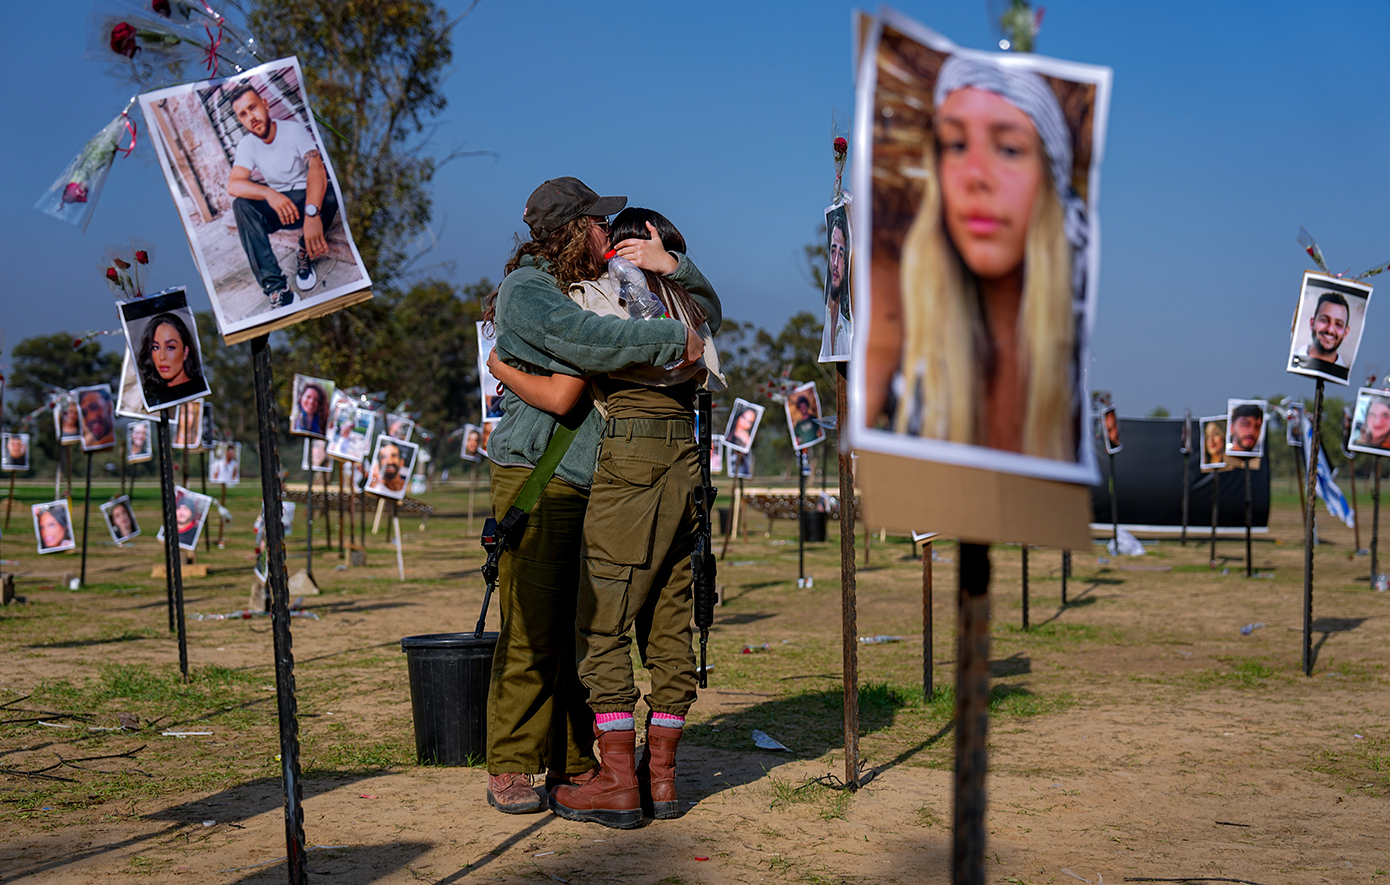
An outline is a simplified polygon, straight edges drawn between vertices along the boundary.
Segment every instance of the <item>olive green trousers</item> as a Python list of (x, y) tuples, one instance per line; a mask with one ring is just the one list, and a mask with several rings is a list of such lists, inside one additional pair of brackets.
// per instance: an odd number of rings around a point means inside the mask
[[(577, 675), (574, 630), (582, 535), (588, 493), (554, 476), (531, 512), (519, 540), (514, 540), (501, 556), (495, 599), (502, 623), (493, 662), (488, 701), (488, 773), (538, 773), (546, 769), (578, 774), (598, 765), (593, 753), (593, 718)], [(490, 466), (493, 514), (499, 521), (518, 496), (532, 469), (525, 467)]]
[[(640, 694), (635, 685), (630, 650), (634, 631), (642, 666), (650, 672), (651, 690), (646, 702), (653, 711), (684, 716), (696, 698), (696, 663), (691, 645), (692, 593), (691, 554), (698, 523), (692, 492), (701, 477), (690, 421), (636, 420), (640, 432), (655, 433), (658, 425), (670, 425), (664, 436), (604, 435), (584, 528), (585, 557), (578, 602), (580, 677), (589, 692), (589, 706), (597, 713), (633, 711)], [(615, 421), (621, 435), (627, 422)]]

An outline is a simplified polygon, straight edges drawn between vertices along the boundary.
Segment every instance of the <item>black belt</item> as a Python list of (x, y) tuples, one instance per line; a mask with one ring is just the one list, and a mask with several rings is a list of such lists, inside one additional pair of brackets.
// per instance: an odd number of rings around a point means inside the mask
[(609, 418), (604, 427), (603, 436), (608, 437), (641, 438), (654, 438), (670, 440), (693, 440), (693, 419), (684, 417), (665, 419), (631, 418)]

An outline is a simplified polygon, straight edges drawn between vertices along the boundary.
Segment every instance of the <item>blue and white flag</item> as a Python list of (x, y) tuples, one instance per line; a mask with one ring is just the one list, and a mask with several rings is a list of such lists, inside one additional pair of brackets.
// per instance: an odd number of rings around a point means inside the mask
[[(1349, 527), (1355, 527), (1355, 513), (1349, 505), (1344, 494), (1334, 481), (1334, 473), (1327, 458), (1325, 448), (1320, 446), (1316, 480), (1316, 493), (1323, 501), (1328, 514), (1342, 521)], [(1299, 456), (1306, 458), (1312, 449), (1312, 422), (1305, 411), (1302, 422), (1303, 428), (1304, 447)]]

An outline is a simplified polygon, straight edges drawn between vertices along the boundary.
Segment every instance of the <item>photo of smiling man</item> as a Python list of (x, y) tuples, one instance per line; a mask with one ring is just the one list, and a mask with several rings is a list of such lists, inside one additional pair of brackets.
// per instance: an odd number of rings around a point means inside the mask
[(1304, 274), (1298, 311), (1295, 317), (1287, 372), (1321, 378), (1346, 385), (1359, 347), (1368, 303), (1372, 290), (1371, 286), (1307, 270)]
[(159, 89), (139, 96), (166, 181), (180, 211), (197, 265), (210, 296), (220, 332), (232, 343), (251, 336), (237, 334), (263, 325), (283, 326), (287, 317), (309, 307), (316, 314), (370, 298), (370, 280), (346, 225), (343, 199), (306, 95), (298, 62), (290, 57), (223, 78)]
[(1225, 454), (1230, 457), (1257, 458), (1263, 455), (1265, 428), (1264, 414), (1267, 408), (1266, 400), (1244, 400), (1232, 399), (1228, 401), (1227, 425), (1229, 432)]

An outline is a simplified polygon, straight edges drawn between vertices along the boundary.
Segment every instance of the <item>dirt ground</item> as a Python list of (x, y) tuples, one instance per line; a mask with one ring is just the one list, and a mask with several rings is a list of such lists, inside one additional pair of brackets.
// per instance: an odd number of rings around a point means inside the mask
[[(853, 793), (832, 788), (844, 774), (838, 534), (806, 551), (813, 589), (797, 589), (798, 553), (790, 524), (754, 518), (748, 542), (734, 541), (719, 567), (724, 596), (710, 642), (712, 670), (680, 750), (681, 818), (622, 832), (541, 815), (503, 816), (485, 804), (483, 768), (416, 766), (403, 636), (471, 629), (482, 598), (481, 553), (465, 519), (466, 489), (429, 495), (441, 512), (425, 525), (405, 519), (403, 583), (383, 534), (370, 537), (367, 566), (341, 571), (336, 551), (318, 550), (313, 563), (323, 592), (303, 604), (319, 618), (292, 621), (304, 770), (304, 825), (312, 880), (347, 883), (482, 882), (780, 883), (948, 882), (950, 874), (956, 545), (935, 544), (931, 702), (923, 699), (922, 564), (904, 538), (859, 545), (856, 633), (899, 640), (857, 644), (861, 702), (859, 749), (867, 784)], [(987, 882), (1239, 881), (1261, 885), (1390, 882), (1387, 799), (1390, 789), (1390, 594), (1373, 592), (1349, 530), (1323, 517), (1316, 569), (1313, 676), (1301, 672), (1303, 547), (1297, 505), (1277, 498), (1270, 533), (1254, 541), (1255, 578), (1244, 578), (1244, 543), (1221, 539), (1213, 570), (1206, 541), (1150, 545), (1148, 555), (1107, 561), (1101, 548), (1076, 553), (1064, 605), (1057, 550), (1031, 551), (1029, 629), (1023, 630), (1019, 547), (992, 550), (994, 704), (990, 724)], [(157, 518), (153, 497), (136, 501), (145, 536), (125, 548), (93, 546), (85, 590), (62, 589), (61, 574), (79, 570), (77, 556), (37, 557), (23, 523), (4, 537), (23, 603), (0, 610), (0, 883), (138, 881), (285, 882), (284, 826), (269, 619), (196, 620), (247, 605), (253, 489), (233, 499), (227, 549), (198, 554), (211, 575), (185, 582), (191, 685), (177, 684), (177, 646), (167, 630), (163, 582), (148, 575), (162, 554), (151, 537)], [(754, 747), (753, 728), (784, 743), (789, 753)], [(118, 712), (136, 713), (138, 728), (102, 731), (119, 727)], [(302, 516), (290, 545), (303, 556)]]

